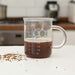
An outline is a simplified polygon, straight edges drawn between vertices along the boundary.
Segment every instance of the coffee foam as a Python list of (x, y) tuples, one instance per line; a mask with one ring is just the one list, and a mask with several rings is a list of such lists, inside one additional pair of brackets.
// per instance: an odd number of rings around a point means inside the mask
[(49, 38), (25, 38), (24, 41), (29, 42), (37, 42), (35, 43), (44, 42), (49, 42), (53, 41)]

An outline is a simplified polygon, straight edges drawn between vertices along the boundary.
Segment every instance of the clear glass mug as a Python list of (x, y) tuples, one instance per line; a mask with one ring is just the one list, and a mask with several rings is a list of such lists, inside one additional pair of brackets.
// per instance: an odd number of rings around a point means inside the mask
[[(34, 58), (45, 58), (50, 57), (50, 56), (52, 52), (52, 48), (59, 48), (63, 46), (66, 42), (67, 37), (66, 36), (65, 30), (62, 28), (58, 26), (52, 25), (53, 19), (49, 18), (24, 18), (24, 39), (25, 53), (27, 57)], [(52, 42), (53, 44), (52, 33), (53, 29), (58, 29), (56, 30), (62, 31), (63, 35), (64, 34), (62, 43), (61, 44), (57, 46), (53, 46)]]

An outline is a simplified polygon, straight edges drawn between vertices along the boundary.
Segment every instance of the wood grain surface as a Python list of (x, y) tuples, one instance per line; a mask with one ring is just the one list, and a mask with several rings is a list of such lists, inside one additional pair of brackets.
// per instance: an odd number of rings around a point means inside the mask
[[(57, 25), (62, 27), (66, 30), (75, 30), (75, 24), (70, 23), (66, 22), (59, 22), (61, 23), (56, 23), (53, 25)], [(13, 25), (5, 26), (0, 26), (0, 30), (24, 30), (24, 25), (23, 24), (21, 25), (17, 25), (11, 26)]]

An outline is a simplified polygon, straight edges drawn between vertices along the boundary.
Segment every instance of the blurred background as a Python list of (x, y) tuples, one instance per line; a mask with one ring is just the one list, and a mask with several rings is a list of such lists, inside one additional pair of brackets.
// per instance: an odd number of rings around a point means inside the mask
[[(23, 17), (49, 17), (54, 19), (53, 24), (56, 25), (63, 27), (66, 31), (67, 35), (67, 41), (66, 45), (75, 45), (75, 0), (0, 0), (0, 45), (24, 45), (24, 26)], [(53, 36), (54, 36), (53, 40), (54, 38), (54, 44), (59, 44), (61, 43), (63, 38), (62, 37), (63, 35), (58, 31), (54, 31)]]

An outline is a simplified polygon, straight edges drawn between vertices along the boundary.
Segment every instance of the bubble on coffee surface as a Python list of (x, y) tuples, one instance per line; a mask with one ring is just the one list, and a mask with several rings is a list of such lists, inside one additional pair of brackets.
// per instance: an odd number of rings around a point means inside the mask
[(24, 41), (31, 42), (35, 42), (40, 44), (42, 42), (51, 42), (52, 41), (51, 38), (45, 38), (41, 37), (43, 38), (25, 38)]

